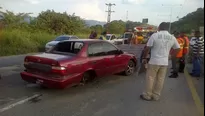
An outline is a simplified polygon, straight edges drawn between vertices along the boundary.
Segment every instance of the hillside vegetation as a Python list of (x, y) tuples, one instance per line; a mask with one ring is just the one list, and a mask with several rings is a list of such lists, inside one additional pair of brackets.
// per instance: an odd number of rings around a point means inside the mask
[(15, 14), (11, 11), (7, 11), (3, 12), (3, 9), (0, 9), (0, 15), (3, 14), (3, 20), (0, 16), (0, 56), (11, 55), (21, 54), (33, 52), (37, 52), (40, 50), (44, 49), (45, 44), (50, 41), (54, 39), (57, 36), (65, 34), (70, 35), (76, 35), (80, 38), (88, 38), (90, 33), (92, 30), (96, 30), (99, 36), (102, 32), (106, 30), (110, 33), (121, 34), (125, 31), (126, 25), (134, 24), (132, 27), (141, 25), (141, 23), (133, 22), (132, 21), (126, 22), (120, 21), (122, 20), (116, 21), (112, 21), (107, 27), (106, 25), (106, 29), (101, 25), (97, 25), (89, 27), (83, 19), (78, 16), (74, 14), (70, 15), (65, 12), (64, 13), (60, 13), (56, 12), (53, 10), (49, 10), (41, 12), (37, 17), (33, 18), (30, 17), (32, 19), (30, 23), (26, 22), (25, 21), (25, 17), (29, 16), (29, 13), (21, 13)]
[(184, 17), (175, 22), (172, 23), (172, 30), (183, 31), (187, 33), (190, 33), (192, 29), (193, 30), (199, 30), (200, 25), (201, 26), (204, 26), (204, 8), (198, 8), (196, 11), (188, 14)]

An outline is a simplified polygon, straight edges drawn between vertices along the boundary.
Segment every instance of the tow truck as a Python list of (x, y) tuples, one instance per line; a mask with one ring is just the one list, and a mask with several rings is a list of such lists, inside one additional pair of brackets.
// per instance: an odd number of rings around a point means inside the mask
[(134, 28), (135, 32), (140, 33), (141, 34), (143, 38), (142, 43), (146, 43), (149, 38), (152, 34), (153, 33), (157, 30), (153, 28), (155, 27), (151, 26), (139, 26)]

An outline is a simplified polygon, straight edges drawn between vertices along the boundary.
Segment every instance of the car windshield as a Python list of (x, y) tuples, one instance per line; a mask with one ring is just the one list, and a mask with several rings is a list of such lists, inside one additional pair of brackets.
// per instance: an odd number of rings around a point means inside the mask
[(132, 36), (132, 34), (124, 34), (124, 37), (122, 38), (131, 38)]
[(84, 45), (84, 43), (82, 42), (76, 42), (68, 41), (66, 42), (58, 43), (52, 50), (48, 51), (48, 53), (59, 54), (66, 54), (64, 55), (70, 54), (74, 54), (74, 55), (79, 53), (82, 48)]
[(54, 41), (62, 41), (67, 40), (71, 37), (67, 37), (59, 36), (61, 37), (57, 37)]
[(107, 35), (106, 38), (108, 41), (110, 39), (111, 35)]

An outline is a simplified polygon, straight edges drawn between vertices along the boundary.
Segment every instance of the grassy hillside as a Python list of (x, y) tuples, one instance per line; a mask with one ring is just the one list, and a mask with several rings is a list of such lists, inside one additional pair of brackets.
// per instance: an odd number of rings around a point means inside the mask
[[(5, 29), (0, 31), (0, 56), (14, 55), (21, 54), (29, 53), (34, 52), (38, 52), (44, 50), (45, 44), (50, 41), (54, 39), (58, 35), (46, 33), (47, 32), (30, 32), (25, 30), (11, 29)], [(88, 35), (77, 34), (78, 36), (82, 38), (86, 38)]]
[(175, 30), (180, 31), (184, 31), (188, 33), (190, 33), (192, 29), (193, 30), (199, 30), (200, 25), (201, 26), (204, 26), (204, 8), (198, 8), (197, 10), (193, 12), (188, 14), (184, 17), (175, 22), (172, 23), (172, 28), (173, 32)]

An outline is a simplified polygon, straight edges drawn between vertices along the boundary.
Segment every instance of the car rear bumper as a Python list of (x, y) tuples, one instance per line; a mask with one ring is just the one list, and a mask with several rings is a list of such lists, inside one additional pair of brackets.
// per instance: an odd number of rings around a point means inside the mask
[(45, 87), (52, 88), (62, 89), (67, 87), (71, 87), (73, 85), (77, 84), (77, 81), (79, 84), (80, 80), (80, 76), (74, 76), (64, 79), (60, 80), (52, 79), (38, 75), (33, 74), (26, 72), (21, 72), (20, 74), (22, 79), (25, 81), (32, 83), (34, 83), (45, 86)]

